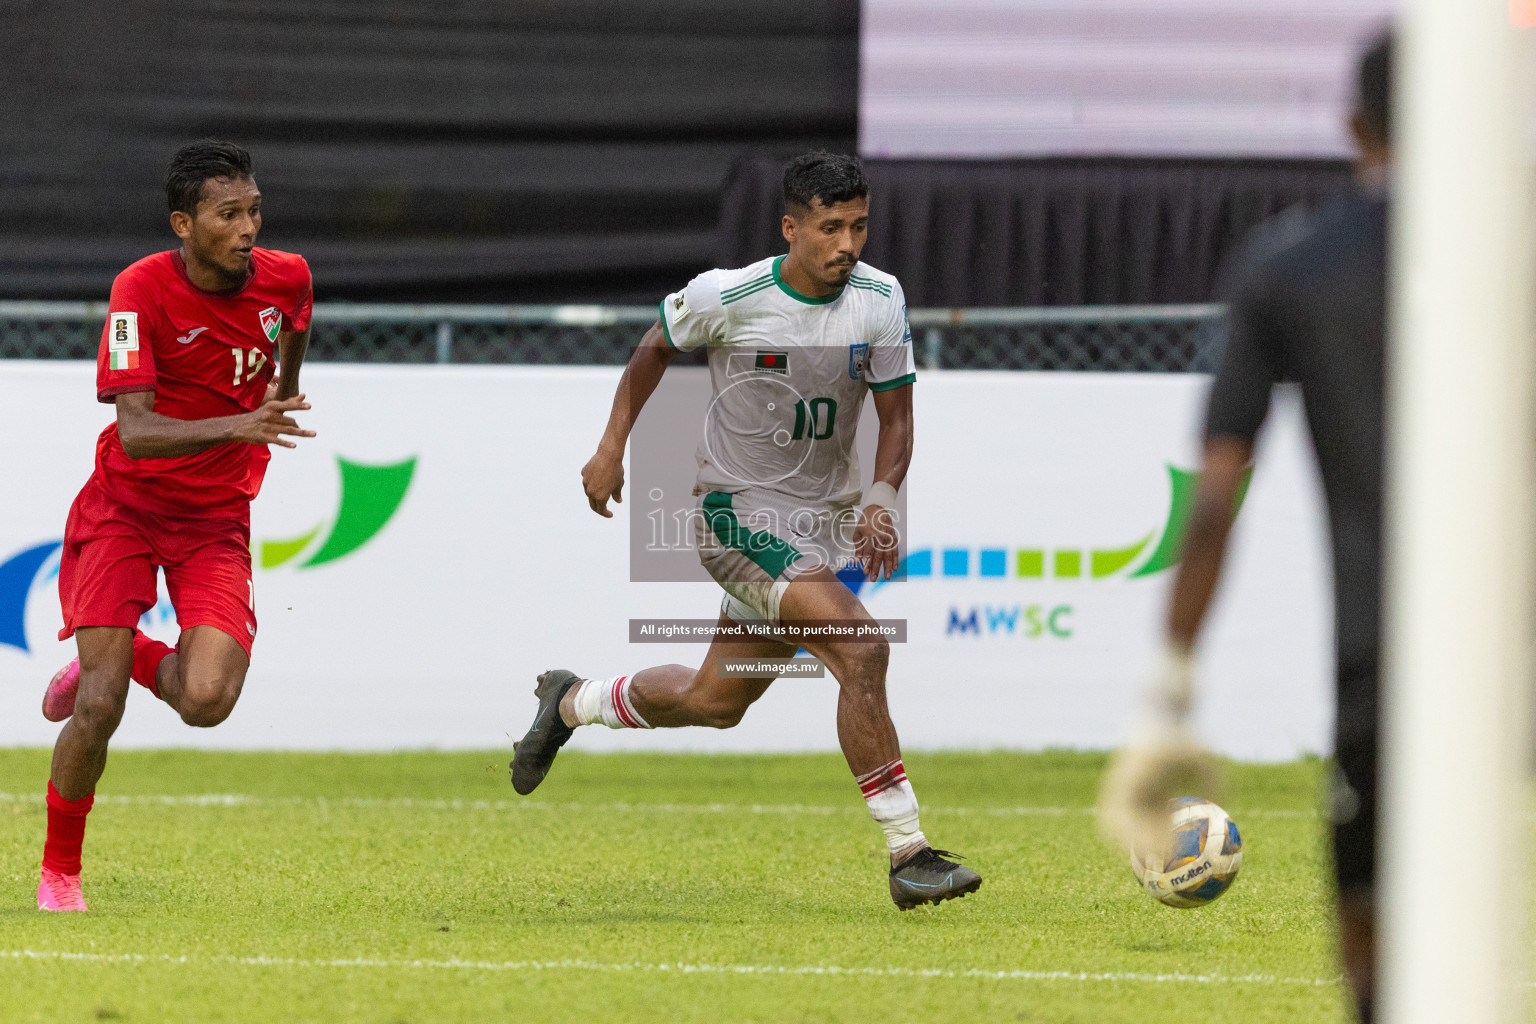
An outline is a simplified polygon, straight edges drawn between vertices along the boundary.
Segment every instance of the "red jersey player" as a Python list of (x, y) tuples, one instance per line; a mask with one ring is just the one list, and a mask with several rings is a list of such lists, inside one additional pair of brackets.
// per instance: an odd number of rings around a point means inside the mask
[[(78, 658), (54, 677), (44, 697), (43, 712), (50, 721), (69, 719), (56, 741), (47, 793), (47, 832), (37, 902), (43, 910), (86, 911), (80, 880), (83, 828), (132, 679), (147, 688), (193, 726), (212, 727), (227, 718), (240, 694), (257, 630), (249, 537), (249, 504), (260, 488), (272, 443), (294, 447), (285, 436), (310, 437), (289, 415), (310, 408), (297, 386), (309, 334), (312, 277), (302, 256), (254, 247), (261, 224), (261, 200), (245, 149), (206, 139), (182, 148), (173, 158), (166, 186), (171, 225), (183, 246), (138, 260), (115, 279), (98, 359), (97, 398), (116, 405), (116, 420), (98, 438), (95, 470), (69, 511), (58, 579), (64, 623), (60, 638), (76, 637)], [(139, 633), (136, 623), (157, 601), (156, 568), (162, 568), (182, 633), (174, 650)], [(282, 369), (273, 385), (274, 356)]]

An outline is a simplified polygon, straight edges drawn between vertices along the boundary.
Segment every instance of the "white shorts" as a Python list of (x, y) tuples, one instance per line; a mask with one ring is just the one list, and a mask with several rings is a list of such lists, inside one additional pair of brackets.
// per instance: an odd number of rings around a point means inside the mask
[(859, 514), (856, 506), (807, 501), (755, 486), (735, 493), (712, 491), (701, 496), (696, 526), (701, 563), (726, 592), (721, 611), (734, 621), (765, 621), (778, 625), (780, 601), (790, 582), (800, 574), (826, 566), (834, 573), (856, 563), (853, 540)]

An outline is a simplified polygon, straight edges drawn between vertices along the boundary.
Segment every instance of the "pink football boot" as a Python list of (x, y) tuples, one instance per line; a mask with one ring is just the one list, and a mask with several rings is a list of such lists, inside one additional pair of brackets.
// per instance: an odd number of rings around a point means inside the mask
[(44, 717), (51, 722), (62, 722), (73, 714), (78, 690), (80, 669), (79, 659), (77, 657), (57, 672), (50, 682), (44, 696), (42, 707)]
[(88, 908), (83, 898), (80, 874), (66, 875), (43, 867), (37, 894), (39, 910), (60, 912), (87, 911)]

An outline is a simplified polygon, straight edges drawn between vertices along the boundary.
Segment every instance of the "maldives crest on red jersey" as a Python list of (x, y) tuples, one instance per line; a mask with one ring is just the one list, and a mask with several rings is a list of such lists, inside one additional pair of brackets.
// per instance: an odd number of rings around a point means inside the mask
[(282, 318), (282, 313), (277, 307), (273, 306), (262, 310), (258, 314), (261, 327), (268, 339), (275, 343), (281, 328)]

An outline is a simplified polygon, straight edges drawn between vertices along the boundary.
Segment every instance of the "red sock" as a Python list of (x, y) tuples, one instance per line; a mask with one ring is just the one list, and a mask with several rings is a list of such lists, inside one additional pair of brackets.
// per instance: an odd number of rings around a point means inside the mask
[(158, 697), (157, 672), (160, 664), (174, 649), (135, 630), (133, 645), (134, 650), (132, 674), (132, 679)]
[(64, 800), (49, 780), (46, 794), (47, 818), (47, 833), (42, 864), (46, 868), (66, 875), (78, 875), (81, 871), (81, 853), (87, 816), (93, 804), (94, 792), (77, 801)]

